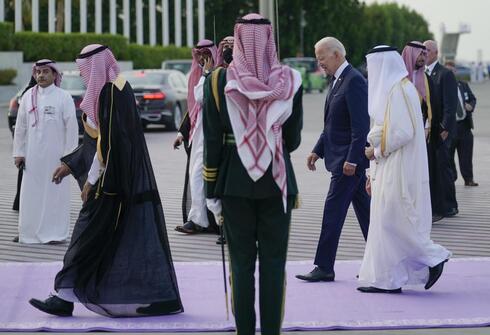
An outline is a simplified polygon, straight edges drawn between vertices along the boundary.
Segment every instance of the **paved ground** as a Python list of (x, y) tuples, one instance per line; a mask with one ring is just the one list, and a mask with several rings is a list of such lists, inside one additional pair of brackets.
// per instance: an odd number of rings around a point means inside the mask
[[(490, 93), (490, 83), (472, 86), (478, 101), (475, 117), (475, 152), (474, 164), (475, 180), (480, 183), (480, 187), (472, 188), (464, 187), (460, 178), (457, 182), (457, 195), (461, 214), (453, 218), (443, 220), (433, 227), (432, 237), (437, 242), (442, 244), (452, 251), (455, 257), (467, 257), (490, 256)], [(329, 177), (320, 163), (316, 172), (308, 172), (305, 166), (305, 158), (313, 146), (322, 127), (322, 110), (324, 96), (319, 94), (305, 95), (304, 103), (305, 117), (302, 145), (292, 156), (301, 192), (302, 207), (294, 212), (288, 256), (290, 260), (308, 260), (313, 259), (319, 234), (324, 199), (328, 189)], [(215, 236), (208, 235), (194, 236), (184, 236), (174, 231), (174, 227), (181, 223), (180, 200), (182, 192), (184, 161), (184, 151), (172, 151), (171, 144), (175, 136), (175, 132), (167, 132), (162, 128), (154, 127), (147, 132), (146, 136), (156, 176), (163, 202), (173, 257), (175, 261), (219, 260), (221, 250), (214, 244)], [(15, 193), (16, 173), (11, 157), (11, 136), (7, 128), (6, 115), (6, 107), (0, 107), (0, 261), (49, 261), (62, 259), (66, 245), (51, 246), (37, 245), (26, 246), (12, 243), (11, 239), (16, 235), (17, 223), (17, 213), (11, 210), (12, 201)], [(361, 259), (364, 248), (364, 242), (351, 208), (348, 215), (342, 235), (338, 253), (338, 259)], [(490, 328), (479, 329), (420, 331), (416, 334), (490, 334)], [(81, 204), (78, 191), (73, 182), (71, 219), (73, 224)], [(413, 334), (412, 330), (401, 332), (383, 332), (383, 334)], [(347, 332), (349, 334), (373, 334), (376, 332)], [(328, 332), (334, 334), (345, 332)]]

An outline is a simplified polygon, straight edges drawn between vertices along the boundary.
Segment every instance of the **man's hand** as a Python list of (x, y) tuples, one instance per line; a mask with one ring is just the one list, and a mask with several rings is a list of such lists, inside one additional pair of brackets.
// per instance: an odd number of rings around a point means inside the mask
[(370, 160), (371, 160), (375, 159), (374, 152), (374, 147), (366, 147), (365, 150), (365, 156)]
[(92, 187), (92, 185), (88, 182), (86, 182), (83, 187), (81, 195), (81, 198), (84, 204), (87, 201), (88, 197), (88, 195)]
[(52, 181), (53, 182), (56, 184), (60, 184), (64, 177), (68, 176), (70, 173), (70, 169), (65, 164), (61, 164), (54, 172), (53, 174)]
[(206, 57), (204, 60), (203, 68), (203, 72), (207, 72), (211, 71), (211, 70), (213, 66), (213, 61), (211, 57)]
[(368, 195), (371, 196), (371, 182), (370, 177), (368, 177), (366, 183), (365, 188)]
[(179, 148), (183, 141), (183, 136), (179, 134), (176, 138), (173, 144), (173, 146), (174, 150)]
[(445, 130), (441, 132), (440, 135), (440, 136), (444, 142), (446, 140), (449, 134), (447, 130)]
[(465, 103), (465, 107), (466, 111), (470, 112), (473, 111), (473, 106), (471, 104), (467, 103)]
[(315, 153), (310, 153), (310, 154), (307, 158), (307, 166), (310, 171), (314, 171), (316, 170), (315, 163), (319, 158), (319, 156)]
[(25, 158), (23, 157), (15, 157), (14, 159), (14, 163), (17, 168), (20, 168), (22, 162), (25, 162)]
[(347, 176), (352, 176), (354, 175), (356, 170), (356, 166), (353, 165), (347, 162), (344, 162), (343, 169), (343, 174)]

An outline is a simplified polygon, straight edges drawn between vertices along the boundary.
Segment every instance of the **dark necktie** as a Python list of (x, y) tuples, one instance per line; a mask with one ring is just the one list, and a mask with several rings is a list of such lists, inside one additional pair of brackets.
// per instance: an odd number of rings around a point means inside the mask
[(335, 76), (332, 76), (331, 81), (329, 85), (328, 93), (327, 96), (327, 101), (326, 99), (327, 103), (330, 99), (334, 86), (334, 85), (336, 78)]

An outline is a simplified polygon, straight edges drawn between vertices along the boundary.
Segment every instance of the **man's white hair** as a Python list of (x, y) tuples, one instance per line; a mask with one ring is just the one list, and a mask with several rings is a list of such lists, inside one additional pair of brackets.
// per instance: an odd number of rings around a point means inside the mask
[(324, 37), (315, 44), (315, 49), (321, 48), (323, 47), (331, 51), (331, 52), (335, 51), (339, 52), (344, 58), (346, 55), (346, 51), (344, 46), (339, 40), (334, 37)]

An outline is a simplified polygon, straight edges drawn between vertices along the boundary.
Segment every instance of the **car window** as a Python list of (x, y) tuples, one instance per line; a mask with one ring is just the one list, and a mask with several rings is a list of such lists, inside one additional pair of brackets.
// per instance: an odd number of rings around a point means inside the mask
[(165, 65), (165, 69), (177, 70), (185, 74), (189, 72), (191, 67), (191, 63), (189, 62), (184, 62), (180, 63), (166, 63)]
[(183, 74), (179, 73), (176, 73), (176, 81), (178, 82), (178, 86), (183, 90), (187, 90), (187, 82), (186, 78)]
[(72, 75), (64, 75), (62, 78), (61, 84), (61, 88), (65, 90), (71, 91), (75, 91), (79, 90), (82, 91), (86, 89), (85, 85), (81, 77), (82, 76)]
[(168, 73), (151, 73), (141, 71), (143, 72), (136, 72), (124, 73), (123, 76), (130, 82), (131, 86), (158, 85), (165, 85), (168, 81)]

